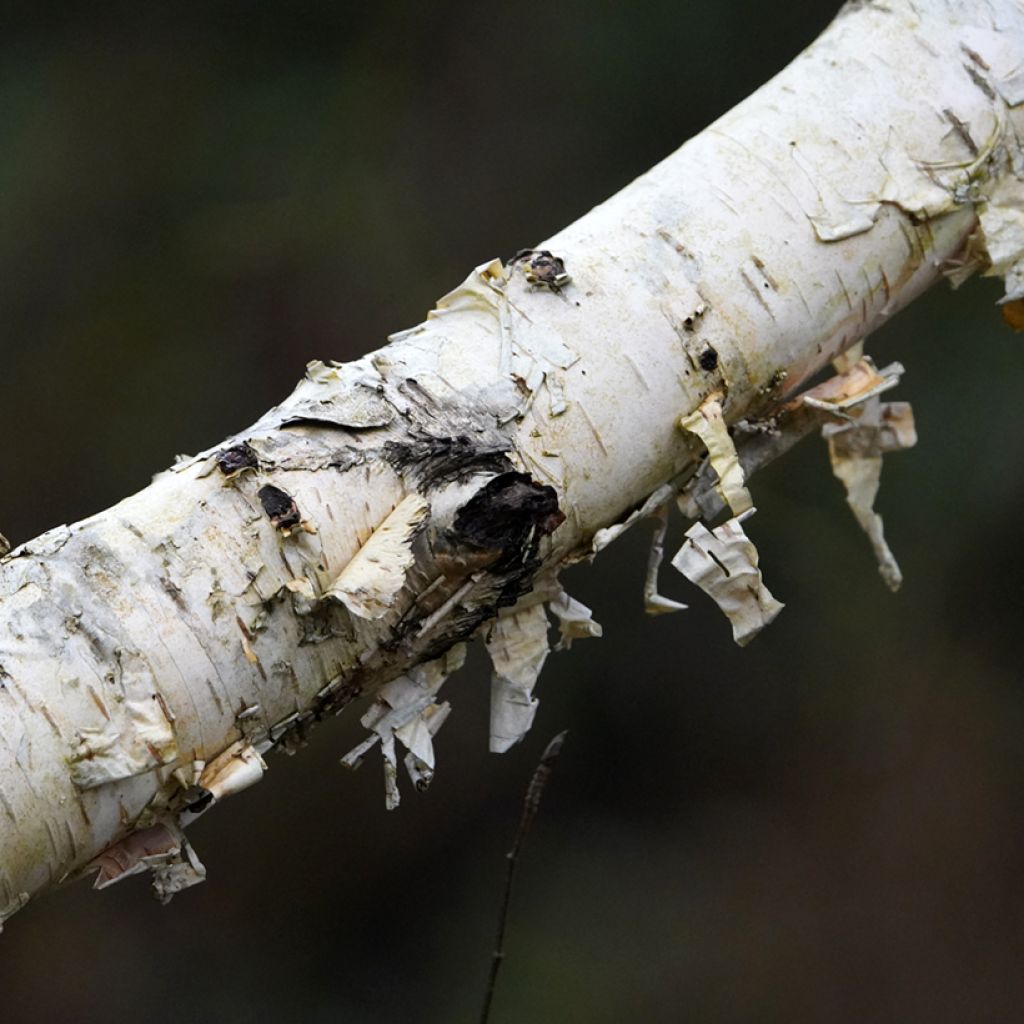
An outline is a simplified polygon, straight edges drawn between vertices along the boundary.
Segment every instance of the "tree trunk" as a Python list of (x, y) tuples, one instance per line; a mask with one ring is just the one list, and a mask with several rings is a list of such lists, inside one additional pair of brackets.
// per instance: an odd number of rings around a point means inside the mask
[[(753, 507), (746, 477), (819, 427), (889, 585), (900, 581), (872, 505), (883, 453), (914, 442), (909, 409), (878, 398), (899, 377), (898, 365), (880, 372), (855, 349), (864, 336), (944, 274), (957, 284), (978, 267), (1006, 277), (1009, 315), (1024, 296), (1024, 158), (1017, 133), (1024, 128), (1024, 11), (1012, 1), (850, 3), (823, 36), (775, 79), (626, 189), (555, 236), (511, 261), (483, 263), (419, 325), (354, 364), (314, 364), (288, 400), (215, 450), (181, 461), (145, 490), (96, 517), (48, 533), (8, 554), (0, 571), (0, 924), (38, 891), (92, 869), (101, 885), (149, 867), (163, 898), (204, 874), (181, 829), (219, 800), (260, 779), (267, 749), (298, 745), (313, 723), (369, 695), (368, 740), (345, 758), (351, 765), (380, 745), (389, 807), (399, 802), (396, 740), (414, 785), (427, 786), (434, 770), (432, 738), (447, 714), (437, 689), (461, 661), (461, 642), (482, 633), (494, 663), (491, 744), (502, 751), (522, 737), (537, 708), (532, 689), (547, 653), (547, 608), (561, 621), (563, 644), (600, 630), (556, 582), (559, 568), (592, 555), (642, 515), (663, 515), (670, 500), (696, 521), (672, 563), (719, 602), (743, 644), (778, 613), (743, 527)], [(657, 595), (658, 531), (646, 593), (652, 613), (679, 607)], [(832, 360), (838, 375), (808, 390), (808, 382)]]

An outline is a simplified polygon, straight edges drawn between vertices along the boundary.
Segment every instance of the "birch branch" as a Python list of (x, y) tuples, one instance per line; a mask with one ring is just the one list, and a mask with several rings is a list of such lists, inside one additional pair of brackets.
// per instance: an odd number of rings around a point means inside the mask
[[(537, 710), (533, 689), (548, 652), (548, 611), (560, 621), (563, 646), (601, 630), (557, 582), (561, 567), (590, 557), (644, 515), (662, 516), (673, 499), (694, 522), (672, 564), (718, 601), (743, 644), (782, 609), (762, 582), (746, 525), (755, 504), (748, 475), (811, 431), (826, 433), (833, 466), (892, 586), (900, 577), (873, 506), (883, 454), (915, 442), (909, 406), (880, 401), (902, 372), (897, 364), (880, 371), (856, 347), (874, 328), (944, 275), (956, 285), (979, 268), (1005, 278), (1009, 312), (1024, 298), (1024, 9), (1012, 0), (893, 0), (848, 4), (823, 36), (776, 78), (633, 184), (535, 249), (480, 265), (418, 325), (353, 364), (313, 363), (293, 394), (246, 431), (158, 476), (150, 487), (98, 516), (52, 531), (6, 555), (0, 568), (0, 924), (41, 890), (92, 871), (99, 887), (147, 869), (164, 900), (204, 875), (183, 831), (200, 813), (261, 779), (270, 749), (295, 750), (316, 722), (368, 697), (367, 739), (343, 760), (353, 767), (380, 748), (389, 807), (400, 802), (399, 751), (412, 784), (424, 789), (435, 772), (434, 739), (449, 710), (438, 690), (463, 659), (463, 641), (481, 635), (494, 662), (491, 745), (502, 751), (522, 738)], [(677, 611), (656, 589), (665, 531), (659, 525), (644, 592), (650, 611)], [(836, 376), (809, 386), (832, 361)]]

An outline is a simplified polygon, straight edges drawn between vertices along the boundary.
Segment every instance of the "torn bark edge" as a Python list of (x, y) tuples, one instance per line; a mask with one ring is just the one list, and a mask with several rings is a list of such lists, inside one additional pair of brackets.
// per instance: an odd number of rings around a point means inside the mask
[(325, 593), (324, 598), (344, 605), (352, 614), (364, 619), (379, 620), (394, 609), (395, 599), (405, 585), (407, 573), (415, 560), (414, 542), (429, 521), (430, 505), (421, 495), (413, 493), (405, 497), (374, 531), (347, 564)]
[(715, 488), (734, 515), (738, 515), (753, 507), (751, 496), (745, 485), (745, 477), (734, 442), (724, 419), (720, 393), (714, 393), (706, 398), (696, 410), (681, 417), (678, 423), (683, 430), (698, 437), (707, 450), (709, 463), (717, 478)]
[(664, 541), (669, 523), (667, 503), (656, 509), (652, 515), (656, 525), (651, 538), (644, 589), (644, 606), (646, 614), (653, 616), (671, 613), (688, 608), (686, 604), (668, 598), (658, 593), (658, 576), (664, 556)]
[(103, 889), (130, 876), (149, 870), (153, 873), (152, 884), (155, 897), (164, 905), (179, 892), (205, 880), (206, 870), (178, 825), (172, 821), (164, 821), (143, 830), (131, 833), (102, 853), (89, 864), (86, 870), (97, 869), (94, 888)]
[(732, 624), (734, 640), (740, 646), (744, 646), (777, 616), (784, 606), (772, 596), (763, 582), (758, 565), (758, 554), (756, 548), (746, 535), (740, 521), (747, 518), (756, 510), (752, 509), (740, 516), (731, 519), (710, 531), (698, 521), (686, 533), (686, 540), (672, 560), (672, 565), (713, 599)]
[(233, 744), (207, 765), (198, 762), (175, 770), (172, 774), (181, 787), (179, 799), (187, 797), (191, 801), (179, 812), (147, 810), (139, 821), (158, 819), (152, 824), (132, 831), (98, 855), (77, 875), (96, 870), (93, 888), (103, 889), (124, 879), (148, 870), (152, 872), (153, 893), (161, 903), (167, 903), (177, 893), (205, 880), (206, 870), (185, 836), (184, 828), (216, 803), (247, 788), (261, 779), (266, 769), (263, 759), (248, 740), (242, 739)]
[[(211, 804), (243, 791), (261, 780), (268, 767), (261, 755), (249, 740), (243, 739), (237, 741), (210, 762), (201, 772), (198, 785), (207, 804)], [(193, 804), (189, 809), (195, 813)]]
[(560, 638), (555, 647), (556, 651), (569, 650), (574, 640), (592, 638), (600, 638), (604, 635), (602, 626), (594, 620), (592, 610), (572, 597), (563, 588), (557, 587), (557, 593), (548, 600), (548, 607), (552, 614), (559, 620)]
[(341, 759), (341, 765), (352, 770), (358, 769), (373, 746), (381, 744), (385, 781), (385, 802), (388, 810), (394, 810), (400, 803), (397, 773), (397, 756), (394, 742), (397, 738), (409, 752), (404, 763), (415, 788), (423, 791), (433, 779), (435, 766), (433, 738), (451, 713), (447, 702), (438, 704), (435, 698), (446, 679), (464, 665), (466, 645), (459, 643), (438, 658), (415, 667), (381, 687), (360, 722), (371, 733)]
[[(787, 452), (798, 442), (826, 424), (851, 422), (850, 408), (895, 386), (905, 369), (896, 361), (878, 372), (870, 359), (862, 355), (854, 345), (836, 361), (839, 373), (818, 385), (791, 398), (769, 417), (758, 420), (741, 420), (734, 427), (734, 442), (745, 479)], [(678, 493), (677, 502), (681, 512), (687, 519), (714, 522), (729, 508), (717, 488), (714, 470), (706, 463), (679, 488), (669, 488), (665, 498), (656, 492), (662, 502)], [(640, 512), (650, 516), (652, 501), (648, 501)]]
[(890, 590), (897, 591), (903, 582), (901, 570), (885, 538), (882, 517), (873, 510), (880, 483), (884, 452), (902, 450), (915, 444), (917, 439), (911, 409), (908, 403), (881, 403), (876, 396), (860, 407), (850, 422), (823, 425), (821, 433), (827, 444), (833, 473), (844, 486), (847, 502), (859, 525), (870, 541), (881, 576)]
[(533, 695), (533, 691), (550, 651), (547, 635), (549, 626), (543, 602), (539, 601), (526, 607), (515, 607), (501, 611), (485, 635), (485, 645), (494, 669), (491, 684), (490, 738), (489, 747), (492, 753), (504, 753), (524, 737), (532, 725), (539, 703)]
[(421, 724), (426, 728), (431, 742), (429, 759), (417, 752), (418, 746), (412, 743), (408, 744), (408, 751), (404, 759), (404, 764), (415, 789), (420, 792), (425, 792), (433, 781), (435, 770), (432, 741), (451, 713), (451, 705), (447, 702), (428, 706), (417, 721), (417, 725)]

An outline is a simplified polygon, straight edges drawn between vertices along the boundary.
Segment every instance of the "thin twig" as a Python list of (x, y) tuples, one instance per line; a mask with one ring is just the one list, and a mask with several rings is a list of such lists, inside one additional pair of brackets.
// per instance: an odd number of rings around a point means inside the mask
[(563, 746), (567, 731), (563, 731), (555, 736), (547, 745), (532, 776), (525, 796), (522, 813), (513, 846), (506, 855), (507, 867), (504, 891), (491, 967), (479, 1024), (487, 1024), (499, 971), (505, 957), (504, 942), (514, 880), (520, 853), (528, 830), (537, 812), (546, 785)]

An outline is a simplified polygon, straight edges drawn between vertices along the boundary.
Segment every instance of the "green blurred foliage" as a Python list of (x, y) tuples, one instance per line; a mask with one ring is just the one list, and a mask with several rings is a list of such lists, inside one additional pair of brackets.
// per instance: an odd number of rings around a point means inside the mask
[[(549, 661), (535, 733), (504, 759), (486, 755), (487, 667), (478, 655), (449, 686), (456, 713), (439, 740), (439, 779), (388, 816), (376, 763), (349, 777), (336, 763), (359, 731), (355, 716), (321, 727), (298, 759), (275, 757), (262, 785), (197, 824), (193, 836), (211, 880), (161, 910), (138, 879), (98, 896), (79, 885), (42, 901), (14, 919), (0, 942), (4, 1021), (106, 1021), (141, 1012), (149, 1022), (474, 1020), (482, 996), (507, 849), (527, 779), (547, 738), (568, 725), (571, 734), (526, 850), (493, 1021), (908, 1022), (1012, 1021), (1024, 1003), (1024, 833), (1019, 812), (1024, 791), (1016, 519), (1023, 505), (1020, 341), (1001, 326), (992, 285), (974, 282), (957, 295), (940, 288), (879, 333), (870, 350), (905, 361), (922, 444), (886, 464), (880, 506), (908, 582), (896, 597), (886, 592), (814, 439), (753, 482), (759, 513), (751, 527), (769, 584), (789, 608), (748, 650), (734, 649), (724, 619), (680, 579), (664, 584), (693, 607), (678, 616), (645, 621), (640, 611), (646, 526), (570, 577), (572, 592), (593, 606), (607, 633)], [(350, 6), (311, 2), (7, 6), (0, 49), (0, 308), (6, 484), (0, 499), (0, 526), (15, 541), (98, 510), (141, 486), (177, 452), (202, 448), (249, 422), (286, 392), (309, 358), (352, 358), (417, 320), (472, 265), (536, 242), (628, 182), (779, 69), (824, 27), (835, 5), (683, 2)]]

